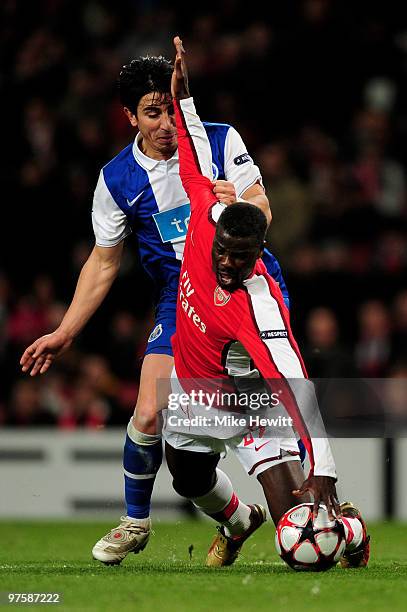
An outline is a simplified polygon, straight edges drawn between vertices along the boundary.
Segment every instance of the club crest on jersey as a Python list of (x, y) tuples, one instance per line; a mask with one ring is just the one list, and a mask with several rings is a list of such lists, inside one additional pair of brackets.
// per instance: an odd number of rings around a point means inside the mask
[(155, 341), (157, 338), (161, 336), (163, 330), (162, 328), (162, 324), (158, 324), (151, 333), (148, 339), (148, 343)]
[(215, 306), (225, 306), (229, 301), (231, 297), (231, 294), (218, 286), (215, 288), (214, 295), (214, 302)]

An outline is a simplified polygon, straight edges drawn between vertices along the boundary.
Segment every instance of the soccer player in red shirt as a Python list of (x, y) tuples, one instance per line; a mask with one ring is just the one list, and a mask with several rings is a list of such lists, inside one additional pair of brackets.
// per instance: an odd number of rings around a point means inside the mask
[[(228, 384), (225, 357), (230, 342), (240, 341), (248, 352), (266, 384), (278, 389), (283, 403), (308, 451), (311, 467), (307, 480), (298, 461), (277, 462), (258, 477), (264, 489), (273, 520), (277, 522), (283, 513), (298, 502), (309, 501), (309, 493), (313, 494), (315, 515), (320, 502), (326, 504), (330, 517), (334, 511), (338, 517), (341, 512), (335, 489), (336, 475), (333, 459), (327, 438), (312, 438), (288, 379), (307, 379), (306, 371), (290, 326), (288, 312), (277, 284), (268, 274), (261, 257), (267, 223), (264, 214), (250, 203), (239, 202), (227, 207), (215, 200), (210, 179), (210, 154), (205, 156), (206, 142), (200, 121), (189, 94), (182, 44), (178, 36), (174, 41), (177, 53), (172, 82), (177, 127), (181, 178), (191, 203), (191, 215), (180, 278), (177, 308), (177, 329), (173, 341), (176, 381), (172, 388), (190, 393), (199, 381), (215, 380)], [(243, 504), (235, 495), (228, 477), (217, 468), (224, 435), (211, 431), (187, 434), (182, 427), (172, 426), (168, 414), (164, 432), (168, 466), (173, 476), (175, 491), (191, 500), (202, 510), (224, 525), (209, 552), (208, 561), (210, 565), (225, 565), (233, 562), (243, 542), (264, 520), (261, 509)]]

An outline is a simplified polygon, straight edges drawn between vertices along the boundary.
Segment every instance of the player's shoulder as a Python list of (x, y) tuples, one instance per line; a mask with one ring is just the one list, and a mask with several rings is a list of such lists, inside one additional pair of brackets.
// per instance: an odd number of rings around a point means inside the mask
[(205, 129), (208, 133), (215, 133), (220, 132), (218, 133), (228, 132), (232, 127), (231, 125), (224, 123), (202, 121)]
[(209, 140), (221, 140), (224, 142), (228, 134), (234, 130), (233, 126), (225, 123), (203, 122), (204, 127), (208, 136)]
[(105, 180), (108, 184), (120, 184), (124, 176), (128, 176), (130, 172), (132, 176), (139, 174), (145, 174), (145, 172), (137, 162), (134, 156), (133, 150), (134, 142), (132, 142), (123, 149), (113, 158), (109, 162), (103, 166), (102, 170)]
[(132, 162), (134, 158), (133, 151), (133, 141), (123, 149), (104, 166), (103, 165), (103, 170), (108, 169), (113, 169), (118, 170), (126, 166), (130, 162)]
[[(210, 145), (214, 164), (218, 170), (224, 168), (225, 162), (225, 155), (228, 150), (235, 151), (240, 151), (240, 145), (237, 143), (240, 139), (236, 130), (230, 124), (220, 123), (202, 122), (206, 131)], [(219, 178), (218, 177), (215, 171), (215, 178)]]
[(101, 174), (104, 184), (116, 202), (120, 204), (122, 199), (127, 197), (127, 193), (137, 192), (140, 186), (146, 184), (146, 172), (138, 163), (134, 156), (133, 148), (134, 144), (133, 141), (123, 149), (101, 169)]
[[(237, 167), (248, 161), (251, 161), (242, 142), (242, 138), (236, 129), (231, 124), (217, 123), (212, 123), (204, 122), (204, 124), (211, 147), (213, 161), (216, 167), (220, 170), (225, 167), (226, 157), (230, 164), (231, 159)], [(215, 179), (217, 177), (215, 171)]]

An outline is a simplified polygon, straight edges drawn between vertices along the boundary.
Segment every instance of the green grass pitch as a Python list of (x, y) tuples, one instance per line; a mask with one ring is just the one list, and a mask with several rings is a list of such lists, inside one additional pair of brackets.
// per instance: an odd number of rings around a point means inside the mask
[[(155, 521), (155, 531), (146, 550), (138, 555), (131, 555), (118, 567), (105, 567), (89, 558), (92, 545), (113, 525), (104, 523), (32, 523), (0, 522), (0, 591), (23, 592), (63, 592), (63, 603), (58, 605), (20, 605), (3, 607), (68, 610), (110, 610), (146, 612), (245, 611), (300, 612), (305, 611), (403, 611), (407, 610), (407, 525), (388, 523), (372, 524), (368, 526), (372, 537), (372, 555), (369, 569), (351, 570), (333, 569), (325, 573), (296, 573), (281, 563), (274, 549), (274, 530), (270, 524), (263, 526), (245, 545), (240, 558), (233, 567), (218, 569), (205, 568), (204, 559), (215, 530), (211, 523), (188, 521), (166, 524)], [(191, 561), (187, 550), (192, 543), (193, 548)]]

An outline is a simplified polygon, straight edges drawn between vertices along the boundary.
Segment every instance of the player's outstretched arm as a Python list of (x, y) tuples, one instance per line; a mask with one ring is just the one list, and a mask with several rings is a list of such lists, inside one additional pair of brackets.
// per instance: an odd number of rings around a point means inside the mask
[(185, 58), (185, 51), (180, 38), (177, 35), (174, 39), (174, 44), (176, 51), (171, 86), (172, 95), (174, 99), (175, 116), (178, 136), (178, 146), (180, 165), (180, 176), (185, 190), (190, 200), (192, 214), (198, 206), (205, 209), (217, 201), (212, 191), (212, 183), (208, 177), (212, 175), (212, 156), (209, 141), (204, 127), (196, 112), (193, 100), (190, 96), (188, 82), (187, 70)]
[(109, 248), (95, 246), (87, 261), (84, 265), (80, 274), (73, 299), (58, 329), (51, 333), (39, 338), (25, 350), (20, 360), (23, 372), (30, 371), (31, 376), (45, 373), (56, 358), (67, 350), (106, 296), (119, 270), (123, 246), (123, 241), (117, 245)]
[[(177, 35), (173, 40), (176, 51), (176, 56), (174, 64), (174, 69), (172, 77), (171, 88), (173, 98), (180, 100), (190, 97), (187, 68), (185, 57), (185, 50), (181, 39)], [(260, 184), (255, 184), (248, 188), (242, 196), (242, 198), (248, 201), (262, 210), (266, 216), (268, 224), (271, 222), (271, 213), (268, 199), (264, 192), (264, 190)], [(219, 180), (213, 182), (213, 192), (218, 200), (228, 205), (236, 202), (236, 192), (233, 183), (229, 181)], [(210, 174), (202, 173), (208, 176)]]
[[(174, 66), (174, 70), (172, 78), (172, 94), (175, 99), (185, 99), (190, 96), (189, 89), (187, 69), (185, 59), (185, 50), (183, 46), (182, 41), (177, 35), (173, 40), (176, 51), (176, 56)], [(233, 204), (236, 200), (236, 193), (233, 183), (222, 180), (212, 182), (214, 183), (213, 192), (218, 199), (220, 201), (226, 204)]]

